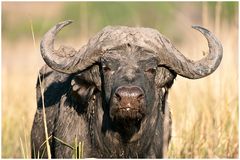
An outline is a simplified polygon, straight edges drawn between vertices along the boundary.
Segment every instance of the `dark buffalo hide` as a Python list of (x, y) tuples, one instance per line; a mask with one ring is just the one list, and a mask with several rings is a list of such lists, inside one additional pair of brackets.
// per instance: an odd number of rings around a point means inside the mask
[[(78, 51), (70, 47), (61, 47), (57, 50), (54, 49), (54, 39), (57, 33), (65, 26), (71, 23), (71, 21), (66, 21), (58, 24), (48, 31), (41, 42), (41, 53), (46, 65), (40, 70), (37, 85), (37, 109), (34, 120), (31, 135), (32, 157), (48, 157), (46, 143), (47, 138), (49, 143), (52, 158), (74, 158), (78, 157), (97, 158), (159, 158), (166, 157), (166, 154), (171, 135), (171, 116), (167, 101), (168, 92), (172, 85), (176, 76), (180, 75), (187, 78), (194, 79), (202, 78), (212, 73), (219, 65), (222, 58), (222, 48), (221, 44), (211, 32), (199, 26), (194, 26), (194, 28), (200, 31), (206, 38), (209, 44), (209, 54), (205, 57), (198, 61), (193, 61), (188, 59), (176, 49), (169, 40), (154, 29), (146, 28), (137, 28), (120, 26), (116, 27), (107, 27), (90, 39), (89, 42)], [(47, 128), (44, 127), (44, 118), (43, 111), (44, 107), (46, 115), (46, 124)], [(48, 133), (48, 138), (46, 136), (46, 128)]]
[[(146, 87), (145, 95), (149, 95), (148, 103), (149, 108), (144, 110), (144, 118), (141, 120), (135, 119), (134, 115), (128, 117), (124, 120), (124, 116), (118, 119), (111, 118), (110, 113), (110, 103), (108, 89), (113, 88), (110, 84), (111, 79), (104, 70), (102, 76), (99, 70), (99, 66), (95, 65), (84, 72), (80, 74), (72, 75), (68, 75), (57, 72), (45, 65), (40, 71), (41, 83), (44, 93), (44, 102), (46, 110), (46, 117), (48, 129), (48, 134), (53, 137), (50, 139), (51, 153), (52, 157), (65, 158), (71, 158), (74, 154), (75, 150), (67, 145), (64, 145), (60, 140), (74, 147), (76, 138), (80, 142), (84, 142), (84, 157), (124, 157), (129, 158), (158, 157), (162, 157), (163, 137), (163, 125), (164, 115), (165, 100), (167, 96), (166, 90), (170, 87), (175, 76), (167, 70), (163, 68), (158, 68), (158, 80), (164, 81), (165, 76), (169, 78), (165, 85), (166, 89), (161, 89), (160, 84), (156, 84), (153, 77), (149, 77), (152, 79), (152, 84), (143, 83), (143, 80), (140, 79), (138, 83), (142, 83), (141, 85)], [(45, 136), (43, 123), (42, 106), (42, 99), (39, 79), (37, 85), (37, 96), (38, 108), (34, 120), (32, 131), (32, 156), (36, 157), (38, 153), (41, 156), (43, 152), (43, 157), (47, 157), (46, 146), (42, 145), (45, 141)], [(122, 83), (117, 75), (116, 82)], [(101, 85), (101, 79), (105, 79), (105, 83)], [(153, 76), (152, 73), (146, 73), (146, 76)], [(171, 130), (170, 125), (167, 125), (167, 130)], [(170, 113), (168, 115), (167, 120), (170, 120)], [(171, 138), (169, 133), (167, 139)], [(133, 112), (132, 114), (138, 114)]]

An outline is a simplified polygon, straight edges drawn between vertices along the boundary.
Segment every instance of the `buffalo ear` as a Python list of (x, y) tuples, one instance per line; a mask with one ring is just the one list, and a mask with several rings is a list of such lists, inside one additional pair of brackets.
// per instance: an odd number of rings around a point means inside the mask
[(177, 74), (173, 71), (163, 67), (158, 67), (157, 69), (157, 73), (155, 78), (157, 87), (159, 88), (163, 88), (164, 87), (168, 89), (170, 89), (174, 82), (175, 77), (176, 79)]
[(96, 86), (92, 83), (87, 81), (81, 77), (76, 76), (76, 77), (73, 78), (71, 82), (72, 90), (72, 94), (74, 101), (77, 101), (75, 102), (79, 103), (84, 106), (87, 105), (87, 104), (96, 90)]
[(96, 67), (93, 67), (88, 70), (86, 70), (83, 72), (74, 76), (71, 82), (71, 101), (72, 101), (74, 106), (76, 107), (77, 111), (83, 112), (86, 111), (88, 104), (91, 100), (93, 97), (93, 95), (100, 91), (100, 78), (98, 70)]

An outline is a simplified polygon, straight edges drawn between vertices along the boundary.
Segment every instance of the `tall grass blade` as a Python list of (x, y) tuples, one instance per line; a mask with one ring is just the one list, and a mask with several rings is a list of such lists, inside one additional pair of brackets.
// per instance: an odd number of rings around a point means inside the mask
[(61, 143), (69, 147), (69, 148), (74, 149), (74, 147), (68, 144), (62, 140), (54, 136), (53, 138), (55, 139)]
[(26, 153), (25, 155), (24, 147), (21, 137), (20, 138), (21, 150), (24, 158), (26, 158)]
[[(44, 99), (44, 87), (42, 85), (41, 79), (39, 74), (38, 76), (39, 81), (40, 85), (40, 88), (42, 99), (43, 116), (44, 128), (46, 140), (47, 152), (48, 157), (50, 160), (51, 156), (50, 145), (49, 146), (48, 135), (47, 125), (46, 118), (45, 108)], [(34, 32), (32, 22), (32, 20), (30, 20), (31, 31), (33, 40), (33, 42), (35, 50), (36, 50), (36, 44)]]
[(48, 132), (46, 119), (46, 115), (44, 101), (44, 93), (43, 95), (44, 91), (44, 88), (43, 88), (40, 76), (40, 74), (38, 74), (39, 81), (40, 85), (41, 94), (42, 98), (42, 106), (43, 104), (42, 108), (43, 107), (42, 111), (43, 109), (42, 113), (43, 111), (43, 116), (44, 128), (46, 140), (47, 151), (48, 159), (52, 158), (51, 157), (50, 144), (49, 146)]
[(33, 43), (35, 51), (36, 51), (36, 45), (35, 36), (33, 28), (32, 20), (30, 20), (31, 33), (32, 35)]
[(33, 142), (32, 146), (33, 144), (33, 156), (34, 158), (38, 158), (36, 154), (35, 145)]
[(31, 148), (27, 145), (29, 144), (27, 138), (27, 136), (25, 128), (23, 129), (24, 131), (24, 137), (25, 145), (26, 151), (25, 149), (26, 153), (26, 157), (28, 160), (29, 156), (28, 158), (29, 154), (28, 149)]
[(81, 153), (80, 151), (81, 155), (80, 153), (82, 159), (83, 157), (84, 159), (83, 155), (84, 157), (84, 142), (85, 141), (81, 142)]

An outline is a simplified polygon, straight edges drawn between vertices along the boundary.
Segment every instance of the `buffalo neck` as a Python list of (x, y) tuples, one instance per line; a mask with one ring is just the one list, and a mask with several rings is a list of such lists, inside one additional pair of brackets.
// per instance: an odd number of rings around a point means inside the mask
[[(129, 158), (142, 158), (147, 156), (146, 150), (150, 151), (151, 147), (151, 143), (155, 134), (156, 126), (159, 120), (159, 101), (155, 101), (151, 111), (149, 112), (152, 114), (147, 115), (142, 121), (139, 128), (136, 132), (129, 133), (127, 139), (123, 139), (120, 132), (112, 128), (111, 118), (108, 116), (108, 112), (104, 111), (103, 107), (98, 104), (102, 104), (100, 95), (98, 95), (94, 107), (94, 111), (95, 113), (92, 122), (91, 120), (93, 130), (94, 133), (90, 134), (91, 138), (92, 147), (96, 148), (96, 153), (95, 153), (97, 157), (105, 157), (108, 155), (112, 155), (112, 158), (116, 157)], [(159, 99), (159, 94), (155, 94), (156, 99)], [(91, 128), (90, 131), (91, 133)]]

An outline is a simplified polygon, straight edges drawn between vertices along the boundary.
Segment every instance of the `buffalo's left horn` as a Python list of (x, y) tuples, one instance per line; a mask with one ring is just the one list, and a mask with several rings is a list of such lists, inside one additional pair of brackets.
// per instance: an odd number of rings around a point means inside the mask
[(215, 71), (219, 65), (221, 61), (223, 54), (223, 50), (222, 46), (220, 42), (211, 32), (204, 28), (200, 26), (193, 26), (193, 28), (199, 31), (204, 35), (208, 42), (209, 52), (207, 56), (197, 61), (193, 61), (188, 59), (182, 54), (167, 40), (163, 38), (162, 39), (164, 45), (163, 50), (164, 51), (160, 51), (161, 58), (160, 61), (160, 65), (161, 65), (165, 66), (174, 71), (178, 74), (184, 77), (191, 79), (196, 79), (205, 77)]
[(56, 34), (64, 27), (73, 22), (70, 20), (66, 20), (68, 21), (61, 22), (56, 25), (49, 30), (44, 36), (41, 42), (40, 47), (41, 53), (44, 60), (48, 66), (57, 71), (68, 74), (79, 72), (85, 69), (93, 64), (99, 59), (101, 51), (100, 45), (98, 45), (98, 47), (93, 43), (84, 46), (78, 51), (70, 47), (62, 46), (57, 50), (54, 49), (54, 42)]

